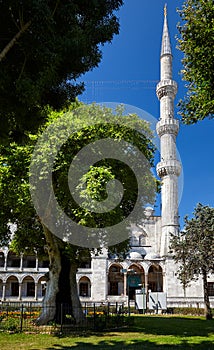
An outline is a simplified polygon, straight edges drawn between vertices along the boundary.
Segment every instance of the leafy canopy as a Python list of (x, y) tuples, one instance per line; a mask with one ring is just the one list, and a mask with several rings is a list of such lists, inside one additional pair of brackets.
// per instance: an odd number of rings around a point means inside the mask
[(0, 103), (1, 107), (0, 114), (0, 138), (13, 137), (16, 141), (23, 135), (26, 130), (35, 131), (44, 120), (47, 112), (45, 108), (48, 105), (57, 110), (69, 105), (83, 89), (83, 85), (75, 82), (80, 76), (98, 65), (102, 56), (99, 45), (112, 40), (114, 34), (119, 34), (119, 24), (115, 12), (122, 4), (122, 0), (39, 0), (6, 0), (0, 0), (0, 30), (1, 34), (0, 47)]
[(180, 33), (180, 37), (178, 41), (180, 50), (184, 53), (184, 57), (182, 61), (183, 65), (182, 76), (183, 74), (183, 80), (186, 81), (187, 93), (183, 100), (180, 101), (180, 113), (185, 124), (192, 124), (207, 117), (212, 119), (214, 115), (214, 55), (213, 51), (214, 43), (214, 4), (213, 0), (189, 0), (184, 2), (182, 9), (179, 12), (183, 23), (178, 28)]
[[(153, 165), (154, 148), (151, 140), (152, 134), (147, 122), (140, 120), (138, 116), (133, 114), (124, 117), (120, 107), (113, 116), (110, 109), (94, 105), (86, 106), (78, 109), (78, 114), (72, 105), (68, 114), (72, 123), (77, 126), (77, 131), (71, 135), (57, 154), (54, 165), (52, 177), (54, 193), (62, 209), (75, 220), (82, 225), (93, 227), (101, 227), (105, 225), (113, 225), (128, 215), (133, 208), (138, 190), (135, 178), (126, 165), (114, 159), (105, 159), (91, 166), (88, 172), (80, 179), (79, 184), (83, 201), (94, 200), (103, 201), (106, 197), (106, 186), (110, 180), (117, 179), (124, 185), (124, 196), (121, 204), (111, 211), (110, 214), (94, 213), (77, 205), (72, 197), (68, 188), (68, 172), (72, 160), (79, 150), (90, 143), (105, 138), (109, 138), (117, 140), (124, 140), (138, 147), (147, 159), (149, 164)], [(48, 126), (56, 123), (59, 132), (52, 134), (49, 141), (43, 144), (43, 150), (39, 155), (38, 162), (42, 164), (40, 180), (44, 180), (48, 167), (49, 152), (54, 152), (56, 141), (60, 139), (68, 126), (60, 125), (62, 114), (50, 111), (46, 125), (36, 134), (29, 134), (27, 142), (23, 145), (12, 143), (8, 146), (0, 145), (0, 170), (1, 174), (0, 181), (0, 199), (3, 204), (0, 211), (1, 241), (5, 243), (9, 238), (8, 221), (16, 224), (17, 230), (14, 236), (16, 251), (23, 251), (23, 246), (43, 252), (45, 241), (42, 224), (42, 218), (36, 213), (30, 197), (29, 184), (29, 170), (33, 149), (39, 137)], [(141, 200), (141, 206), (154, 201), (157, 182), (153, 176), (148, 177), (146, 172), (142, 174), (145, 187)], [(111, 251), (123, 251), (127, 246), (127, 242), (111, 247)], [(134, 157), (135, 150), (129, 146), (122, 151)], [(118, 123), (106, 123), (113, 117)], [(94, 118), (94, 124), (89, 126), (87, 121)], [(120, 123), (122, 117), (126, 121), (126, 125)], [(77, 247), (73, 248), (78, 251)]]

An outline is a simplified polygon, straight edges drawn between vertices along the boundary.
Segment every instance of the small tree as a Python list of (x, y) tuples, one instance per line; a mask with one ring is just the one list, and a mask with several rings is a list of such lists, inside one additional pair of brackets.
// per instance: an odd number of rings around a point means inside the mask
[(208, 274), (214, 272), (214, 263), (213, 265), (214, 257), (214, 209), (208, 206), (204, 206), (199, 203), (194, 210), (194, 217), (191, 219), (185, 218), (185, 229), (180, 236), (172, 236), (171, 240), (170, 247), (174, 254), (173, 257), (177, 264), (179, 262), (178, 277), (183, 285), (184, 289), (192, 280), (198, 280), (199, 276), (202, 276), (205, 308), (205, 315), (207, 319), (212, 319), (212, 313), (210, 305), (208, 290)]

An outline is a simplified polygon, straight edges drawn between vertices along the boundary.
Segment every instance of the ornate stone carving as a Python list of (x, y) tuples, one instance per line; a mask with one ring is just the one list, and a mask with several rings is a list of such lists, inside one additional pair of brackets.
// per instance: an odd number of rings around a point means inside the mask
[(165, 134), (174, 134), (176, 136), (178, 134), (179, 128), (179, 121), (174, 119), (163, 119), (158, 122), (156, 128), (159, 137), (160, 137)]
[(168, 175), (174, 175), (179, 176), (181, 171), (181, 165), (179, 161), (175, 160), (169, 160), (167, 161), (163, 161), (158, 163), (156, 169), (159, 177), (161, 178)]
[(159, 100), (163, 97), (166, 96), (170, 96), (174, 98), (177, 92), (177, 83), (174, 81), (170, 79), (166, 79), (161, 81), (157, 84), (156, 91), (156, 93)]

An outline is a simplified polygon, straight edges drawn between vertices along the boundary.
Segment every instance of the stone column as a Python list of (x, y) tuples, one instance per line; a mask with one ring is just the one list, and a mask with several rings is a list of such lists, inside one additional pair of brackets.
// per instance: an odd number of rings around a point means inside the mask
[(2, 301), (6, 300), (5, 299), (6, 293), (6, 283), (3, 283), (2, 288)]
[(7, 271), (7, 264), (8, 252), (6, 253), (4, 253), (5, 260), (4, 261), (4, 271)]
[(164, 271), (162, 271), (162, 275), (163, 285), (163, 292), (166, 292), (166, 275)]
[(145, 294), (148, 295), (148, 273), (145, 273)]
[(38, 271), (39, 267), (38, 269), (39, 262), (37, 254), (36, 257), (36, 271)]
[(19, 291), (18, 300), (21, 300), (22, 298), (22, 283), (19, 283)]
[(128, 295), (127, 294), (127, 272), (124, 272), (124, 296)]
[(37, 300), (38, 300), (38, 283), (35, 283), (35, 295), (34, 299)]
[(21, 253), (20, 256), (20, 271), (24, 270), (23, 269), (23, 253)]

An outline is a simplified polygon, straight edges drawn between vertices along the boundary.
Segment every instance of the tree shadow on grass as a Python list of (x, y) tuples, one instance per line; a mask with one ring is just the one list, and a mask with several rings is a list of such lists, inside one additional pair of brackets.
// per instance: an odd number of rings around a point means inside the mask
[[(94, 350), (98, 349), (107, 350), (158, 350), (156, 349), (163, 350), (214, 350), (214, 342), (208, 337), (214, 333), (214, 320), (207, 321), (204, 319), (194, 318), (154, 316), (136, 316), (130, 318), (130, 325), (126, 328), (109, 332), (92, 332), (88, 331), (84, 332), (76, 333), (70, 335), (61, 335), (52, 347), (44, 348), (47, 350), (68, 350), (72, 349), (79, 350)], [(178, 343), (180, 344), (173, 344), (173, 341)], [(199, 339), (198, 337), (203, 337), (203, 339)], [(147, 338), (151, 336), (151, 340)]]
[(208, 321), (208, 320), (196, 318), (172, 317), (157, 317), (159, 316), (141, 317), (136, 316), (132, 318), (133, 321), (132, 326), (127, 329), (127, 332), (142, 332), (146, 334), (161, 335), (183, 336), (187, 337), (196, 336), (207, 336), (211, 333), (214, 333), (214, 319)]
[(133, 340), (131, 344), (127, 344), (126, 342), (122, 341), (117, 341), (113, 340), (109, 341), (102, 340), (96, 344), (92, 344), (90, 341), (84, 342), (79, 341), (72, 345), (71, 346), (55, 344), (53, 346), (55, 347), (48, 348), (45, 350), (98, 350), (96, 349), (105, 350), (145, 350), (143, 349), (150, 350), (173, 350), (171, 349), (178, 350), (214, 350), (214, 346), (213, 342), (207, 341), (203, 341), (199, 344), (194, 343), (188, 344), (186, 340), (182, 340), (180, 344), (159, 344), (154, 341), (142, 340)]

